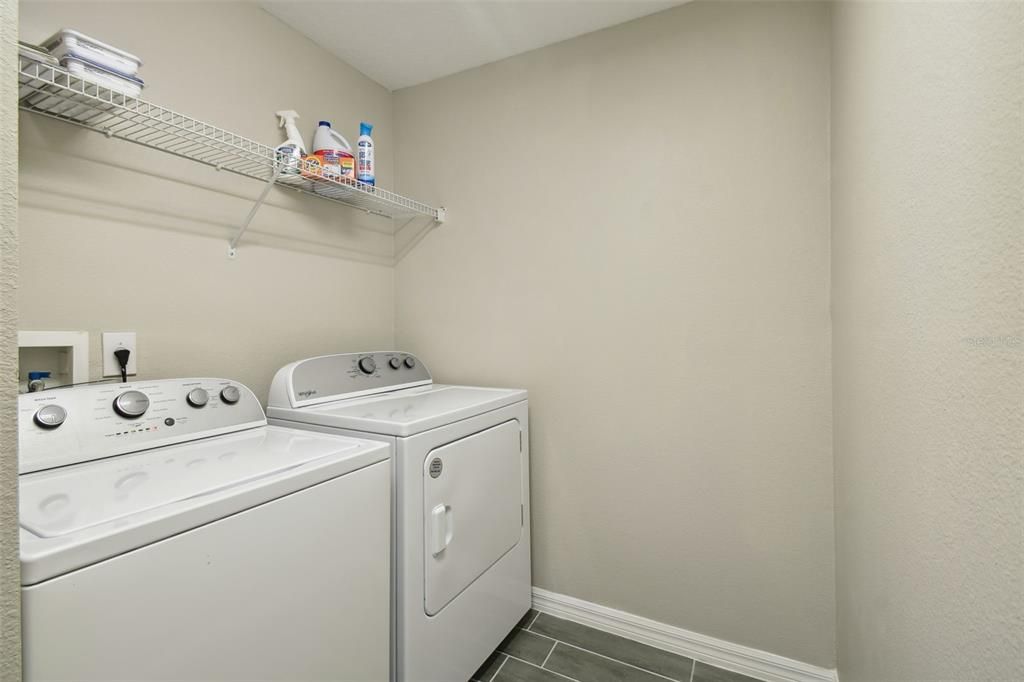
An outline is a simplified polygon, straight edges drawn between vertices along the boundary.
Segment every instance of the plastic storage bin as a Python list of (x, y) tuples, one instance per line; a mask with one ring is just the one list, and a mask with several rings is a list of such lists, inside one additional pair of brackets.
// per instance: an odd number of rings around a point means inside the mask
[(55, 57), (63, 62), (64, 57), (72, 56), (123, 76), (135, 76), (143, 61), (136, 56), (73, 30), (62, 29), (41, 44)]
[(144, 85), (143, 81), (136, 77), (130, 78), (107, 70), (82, 58), (70, 56), (65, 56), (60, 63), (72, 74), (102, 86), (121, 93), (131, 97), (138, 97)]

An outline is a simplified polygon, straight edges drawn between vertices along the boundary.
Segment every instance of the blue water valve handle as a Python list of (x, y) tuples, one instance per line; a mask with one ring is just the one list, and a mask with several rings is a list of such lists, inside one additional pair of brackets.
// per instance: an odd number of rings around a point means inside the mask
[(51, 372), (47, 371), (30, 371), (28, 374), (28, 392), (36, 392), (45, 389), (45, 382), (44, 380), (51, 377)]

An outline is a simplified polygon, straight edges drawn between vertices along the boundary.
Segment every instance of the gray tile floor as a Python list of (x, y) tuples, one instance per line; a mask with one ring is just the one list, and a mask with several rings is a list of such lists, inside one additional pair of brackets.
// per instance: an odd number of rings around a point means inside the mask
[(755, 682), (753, 678), (727, 671), (627, 639), (546, 614), (531, 610), (472, 678), (472, 682), (641, 682)]

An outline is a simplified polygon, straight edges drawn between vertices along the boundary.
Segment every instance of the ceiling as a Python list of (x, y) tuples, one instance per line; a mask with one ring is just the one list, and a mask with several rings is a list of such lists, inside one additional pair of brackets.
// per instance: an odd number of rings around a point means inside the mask
[(660, 11), (681, 4), (687, 0), (346, 0), (342, 1), (289, 0), (260, 2), (264, 9), (374, 80), (392, 90), (418, 84)]

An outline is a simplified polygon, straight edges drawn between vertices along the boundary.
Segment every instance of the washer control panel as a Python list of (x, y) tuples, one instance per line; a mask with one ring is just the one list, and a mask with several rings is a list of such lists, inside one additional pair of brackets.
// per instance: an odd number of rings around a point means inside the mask
[(25, 473), (228, 433), (266, 424), (265, 414), (254, 393), (240, 383), (219, 378), (189, 378), (145, 382), (88, 384), (19, 395), (19, 471)]
[(312, 358), (292, 363), (278, 371), (273, 381), (268, 404), (277, 407), (299, 407), (341, 399), (387, 392), (415, 386), (429, 385), (432, 381), (429, 371), (416, 357), (408, 353), (393, 351), (340, 354)]

